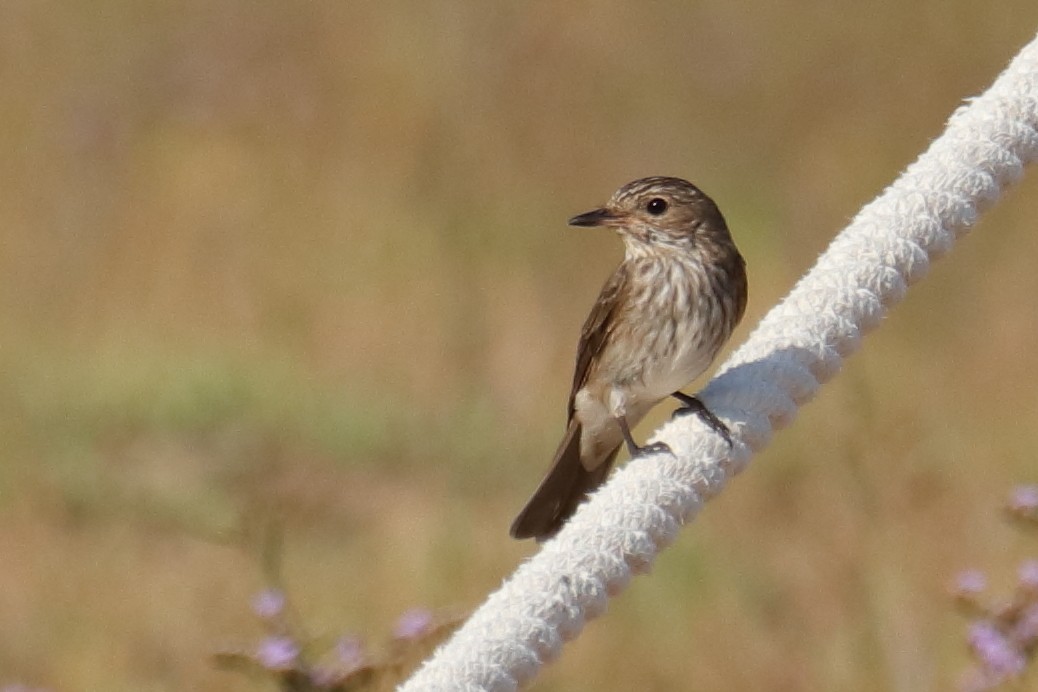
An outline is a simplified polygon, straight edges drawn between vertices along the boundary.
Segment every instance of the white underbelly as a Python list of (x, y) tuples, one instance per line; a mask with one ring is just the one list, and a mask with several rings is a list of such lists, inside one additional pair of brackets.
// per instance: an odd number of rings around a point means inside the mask
[(657, 362), (644, 369), (638, 381), (615, 382), (596, 390), (585, 388), (576, 393), (574, 404), (576, 414), (586, 428), (594, 429), (606, 424), (607, 420), (623, 414), (631, 425), (635, 424), (656, 404), (673, 393), (686, 387), (709, 367), (714, 354), (692, 339), (682, 342), (674, 356)]
[(646, 369), (640, 393), (637, 387), (633, 388), (632, 394), (643, 396), (648, 399), (659, 400), (688, 385), (708, 368), (715, 355), (705, 349), (695, 339), (689, 339), (681, 343), (674, 357), (658, 363), (654, 366)]

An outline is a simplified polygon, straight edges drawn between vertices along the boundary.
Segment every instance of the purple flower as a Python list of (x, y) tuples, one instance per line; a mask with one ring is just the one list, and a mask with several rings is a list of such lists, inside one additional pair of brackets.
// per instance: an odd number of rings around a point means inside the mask
[(1023, 562), (1018, 571), (1018, 577), (1021, 586), (1027, 589), (1034, 590), (1038, 590), (1038, 560), (1033, 559)]
[(277, 671), (291, 669), (297, 661), (301, 651), (298, 646), (291, 638), (283, 636), (273, 636), (265, 639), (261, 642), (256, 654), (256, 658), (266, 669)]
[(252, 607), (255, 613), (260, 617), (264, 619), (272, 619), (277, 617), (283, 612), (286, 602), (285, 596), (283, 592), (277, 589), (267, 589), (258, 593), (252, 600)]
[(1000, 631), (991, 623), (987, 621), (977, 621), (970, 626), (968, 636), (969, 645), (985, 670), (1002, 680), (1022, 673), (1026, 665), (1026, 659)]
[(987, 586), (985, 574), (979, 570), (973, 569), (961, 571), (956, 577), (955, 584), (956, 594), (960, 596), (973, 596), (982, 592)]
[(1013, 633), (1013, 638), (1025, 648), (1037, 641), (1038, 641), (1038, 604), (1031, 604), (1024, 609), (1014, 626)]
[(350, 671), (360, 667), (365, 662), (365, 652), (361, 640), (355, 637), (342, 637), (337, 643), (335, 649), (336, 656), (343, 667)]
[(393, 633), (395, 638), (402, 639), (415, 639), (420, 637), (427, 633), (431, 628), (433, 623), (433, 616), (430, 610), (420, 608), (416, 608), (405, 612), (397, 621), (394, 627)]
[(318, 666), (310, 672), (309, 676), (311, 684), (316, 686), (319, 689), (331, 687), (341, 682), (343, 678), (343, 674), (339, 671), (333, 669)]
[(1038, 485), (1025, 485), (1014, 488), (1011, 494), (1009, 502), (1009, 508), (1014, 511), (1024, 513), (1030, 513), (1038, 510)]

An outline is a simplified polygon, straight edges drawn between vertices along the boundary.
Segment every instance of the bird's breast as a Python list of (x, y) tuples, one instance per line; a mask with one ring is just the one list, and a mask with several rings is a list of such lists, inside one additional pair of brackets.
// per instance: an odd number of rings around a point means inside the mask
[(656, 276), (641, 289), (643, 296), (633, 296), (632, 312), (638, 317), (631, 320), (632, 328), (630, 342), (639, 344), (631, 349), (640, 352), (630, 361), (639, 363), (630, 372), (631, 378), (628, 384), (633, 398), (656, 401), (686, 386), (707, 369), (731, 331), (720, 305), (718, 293), (707, 271), (697, 262), (674, 261), (656, 264)]

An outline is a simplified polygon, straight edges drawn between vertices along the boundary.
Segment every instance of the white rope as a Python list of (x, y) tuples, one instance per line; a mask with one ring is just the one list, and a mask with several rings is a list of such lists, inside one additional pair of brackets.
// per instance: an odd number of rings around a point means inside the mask
[(578, 636), (586, 621), (604, 612), (608, 598), (622, 591), (633, 574), (646, 572), (660, 550), (673, 540), (680, 526), (691, 521), (706, 499), (721, 491), (729, 477), (746, 466), (753, 452), (762, 450), (777, 427), (787, 426), (801, 406), (840, 368), (843, 359), (858, 348), (862, 334), (878, 325), (888, 308), (902, 299), (908, 286), (926, 274), (931, 260), (948, 251), (956, 238), (976, 222), (980, 211), (994, 203), (1004, 187), (1020, 178), (1025, 164), (1038, 157), (1038, 38), (1023, 49), (989, 90), (952, 114), (944, 134), (881, 195), (858, 214), (787, 297), (765, 317), (744, 345), (731, 356), (700, 396), (709, 408), (728, 422), (736, 444), (731, 451), (694, 416), (681, 417), (664, 425), (653, 439), (666, 442), (676, 455), (648, 455), (625, 466), (579, 510), (561, 532), (512, 575), (400, 690), (513, 690), (529, 682), (546, 662), (558, 657), (564, 642)]

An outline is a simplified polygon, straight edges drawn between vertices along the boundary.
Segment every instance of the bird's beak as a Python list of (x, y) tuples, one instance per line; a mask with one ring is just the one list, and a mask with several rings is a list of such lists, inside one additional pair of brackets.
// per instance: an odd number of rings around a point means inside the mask
[(586, 227), (615, 226), (623, 219), (623, 216), (607, 208), (600, 208), (572, 217), (567, 223), (572, 226)]

